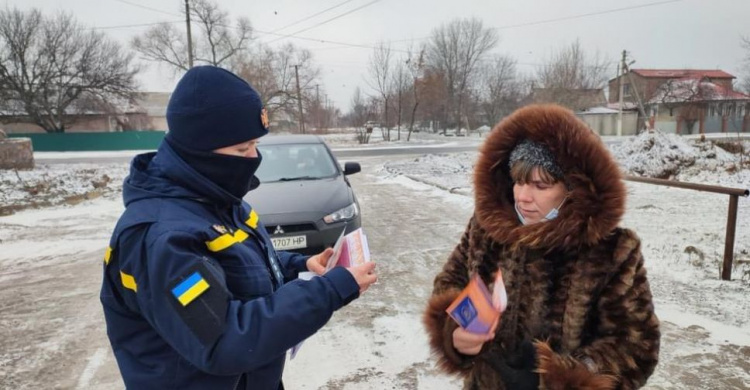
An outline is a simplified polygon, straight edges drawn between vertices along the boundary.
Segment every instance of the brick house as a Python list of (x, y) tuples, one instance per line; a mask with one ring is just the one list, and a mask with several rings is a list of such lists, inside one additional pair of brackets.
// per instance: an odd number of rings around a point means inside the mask
[[(66, 132), (72, 133), (79, 132), (116, 132), (138, 130), (166, 130), (166, 107), (171, 93), (159, 92), (146, 92), (137, 97), (133, 104), (115, 99), (112, 104), (115, 110), (90, 110), (80, 111), (72, 107), (68, 108), (68, 116), (74, 117), (73, 123), (66, 128)], [(44, 129), (25, 118), (23, 114), (4, 112), (0, 112), (0, 125), (8, 134), (21, 133), (45, 133)]]
[[(743, 132), (750, 131), (750, 96), (734, 90), (733, 83), (735, 76), (721, 70), (667, 69), (631, 69), (629, 78), (626, 74), (621, 76), (623, 84), (623, 99), (626, 105), (636, 103), (635, 88), (643, 103), (647, 118), (651, 125), (665, 132), (682, 134), (739, 131)], [(619, 101), (619, 77), (609, 81), (609, 101), (612, 106)]]

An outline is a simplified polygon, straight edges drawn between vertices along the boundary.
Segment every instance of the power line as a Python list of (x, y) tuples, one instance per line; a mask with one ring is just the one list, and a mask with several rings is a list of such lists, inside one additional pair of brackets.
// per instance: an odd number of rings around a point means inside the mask
[(157, 25), (165, 23), (170, 24), (181, 23), (185, 22), (181, 20), (179, 21), (165, 21), (149, 23), (138, 24), (124, 25), (106, 26), (98, 27), (91, 27), (88, 29), (95, 30), (104, 30), (111, 29), (128, 28), (141, 27)]
[[(297, 36), (296, 35), (337, 19), (357, 11), (382, 0), (374, 0), (361, 6), (331, 18), (309, 27), (290, 34), (283, 34), (275, 32), (306, 20), (343, 5), (354, 0), (347, 0), (283, 27), (271, 31), (253, 30), (256, 32), (262, 34), (277, 36), (278, 38), (269, 42), (269, 44), (285, 38), (290, 38), (327, 44), (338, 45), (342, 47), (307, 49), (313, 51), (349, 48), (376, 49), (377, 45), (361, 44)], [(581, 18), (604, 14), (612, 13), (682, 1), (683, 0), (667, 0), (658, 2), (589, 13), (539, 21), (529, 22), (515, 25), (495, 27), (494, 29), (505, 29), (528, 26)], [(171, 21), (169, 22), (163, 22), (139, 24), (97, 27), (91, 29), (108, 29), (127, 28), (149, 26), (164, 23), (182, 23), (182, 21)], [(157, 12), (166, 13), (167, 12), (133, 3), (123, 0), (113, 0), (116, 1)], [(420, 40), (430, 38), (428, 37), (391, 41), (388, 43), (393, 43)], [(533, 63), (525, 63), (518, 62), (517, 65), (540, 67), (545, 64)], [(409, 51), (391, 48), (393, 52), (409, 53)], [(224, 27), (236, 29), (236, 26), (226, 25), (220, 25)]]
[(350, 2), (354, 0), (347, 0), (325, 9), (321, 11), (301, 19), (289, 24), (276, 29), (270, 32), (276, 32), (287, 28), (308, 20), (326, 12), (336, 8), (340, 6)]
[(374, 0), (359, 7), (353, 9), (344, 13), (331, 18), (314, 25), (306, 28), (273, 40), (269, 44), (277, 41), (284, 38), (293, 37), (297, 34), (301, 33), (320, 26), (327, 23), (345, 16), (362, 9), (382, 0)]
[[(259, 30), (253, 30), (258, 33), (277, 36), (279, 38), (272, 40), (269, 44), (284, 38), (293, 38), (297, 39), (344, 46), (370, 49), (374, 49), (376, 46), (354, 44), (310, 38), (293, 36), (294, 35), (308, 30), (337, 19), (359, 10), (382, 0), (374, 0), (361, 6), (307, 28), (291, 34), (280, 34), (275, 32), (277, 31), (286, 28), (316, 16), (345, 4), (355, 0), (347, 0), (283, 27), (268, 32)], [(165, 22), (158, 22), (152, 23), (126, 25), (95, 27), (91, 29), (111, 29), (139, 27), (157, 25)], [(156, 12), (165, 13), (170, 14), (168, 12), (149, 7), (123, 0), (113, 0), (141, 8)], [(219, 25), (228, 28), (237, 29), (237, 26), (225, 25)], [(182, 23), (182, 21), (171, 21), (165, 23)], [(171, 14), (177, 16), (183, 16), (178, 14)]]
[(113, 0), (115, 1), (133, 6), (144, 9), (164, 14), (175, 16), (182, 16), (182, 15), (165, 11), (159, 9), (153, 8), (139, 4), (131, 2), (124, 0)]
[[(491, 28), (497, 30), (503, 30), (507, 29), (532, 26), (537, 25), (577, 19), (588, 17), (620, 12), (655, 6), (684, 1), (682, 0), (666, 0), (657, 2), (619, 8), (601, 11), (587, 13), (568, 16), (550, 19), (529, 22), (512, 25), (502, 26)], [(391, 41), (393, 43), (408, 42), (428, 39), (431, 37), (419, 37), (421, 38), (416, 38)]]
[[(290, 38), (308, 41), (323, 43), (333, 44), (350, 47), (370, 49), (374, 49), (377, 47), (375, 45), (371, 45), (350, 43), (335, 41), (304, 37), (275, 33), (265, 31), (257, 30), (253, 30), (258, 33), (279, 36), (281, 38)], [(392, 48), (391, 50), (397, 52), (408, 53), (408, 51), (395, 49)], [(269, 42), (269, 44), (275, 41), (276, 40)], [(225, 26), (229, 27), (235, 28), (231, 26)]]
[(614, 9), (601, 11), (582, 14), (550, 19), (513, 25), (497, 27), (495, 29), (499, 30), (513, 28), (530, 26), (535, 25), (551, 23), (561, 21), (571, 20), (600, 15), (614, 13), (636, 9), (684, 1), (682, 0), (668, 0), (645, 4)]
[[(514, 25), (502, 26), (493, 28), (498, 30), (522, 27), (583, 18), (600, 15), (627, 11), (642, 8), (655, 6), (684, 1), (682, 0), (666, 0), (652, 3), (630, 6), (607, 10), (550, 19), (528, 22)], [(268, 43), (272, 43), (284, 38), (293, 38), (298, 39), (338, 45), (342, 46), (369, 49), (375, 49), (376, 45), (361, 44), (333, 41), (295, 36), (299, 33), (310, 29), (346, 14), (343, 14), (336, 17), (320, 23), (303, 30), (290, 34), (284, 34)], [(431, 37), (424, 37), (420, 38), (416, 38), (401, 40), (389, 41), (393, 43), (413, 41), (428, 39)], [(380, 0), (376, 0), (347, 13), (350, 13)], [(543, 64), (532, 64), (526, 63), (520, 65), (537, 66), (543, 66)], [(390, 48), (396, 52), (408, 53), (408, 51)], [(255, 31), (266, 34), (277, 35), (272, 32)]]

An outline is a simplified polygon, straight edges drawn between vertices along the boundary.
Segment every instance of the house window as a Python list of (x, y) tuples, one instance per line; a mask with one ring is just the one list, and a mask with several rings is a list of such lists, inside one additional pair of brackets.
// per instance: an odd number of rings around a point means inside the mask
[(673, 115), (673, 109), (671, 106), (669, 109), (669, 116), (672, 117)]
[(623, 95), (626, 96), (630, 96), (630, 84), (625, 84), (623, 87)]

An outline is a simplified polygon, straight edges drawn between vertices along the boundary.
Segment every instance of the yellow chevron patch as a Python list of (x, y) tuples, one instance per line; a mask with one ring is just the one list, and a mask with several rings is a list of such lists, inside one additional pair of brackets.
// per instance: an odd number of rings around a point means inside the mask
[(254, 229), (256, 229), (258, 224), (259, 218), (258, 214), (254, 211), (256, 210), (251, 210), (248, 220), (247, 219), (245, 223), (249, 226)]
[(112, 248), (108, 246), (106, 249), (104, 257), (104, 261), (107, 266), (109, 263), (111, 258)]
[(208, 249), (213, 252), (218, 252), (228, 248), (235, 244), (240, 243), (247, 239), (249, 235), (245, 231), (241, 230), (237, 230), (234, 234), (227, 233), (222, 235), (215, 239), (211, 241), (206, 242)]
[(123, 286), (135, 292), (137, 292), (137, 285), (135, 280), (133, 276), (120, 271), (121, 279)]

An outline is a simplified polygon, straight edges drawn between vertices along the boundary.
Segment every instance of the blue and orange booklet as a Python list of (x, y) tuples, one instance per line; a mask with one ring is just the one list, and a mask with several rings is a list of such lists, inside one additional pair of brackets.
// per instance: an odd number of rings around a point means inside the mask
[(489, 333), (493, 324), (499, 317), (507, 306), (507, 295), (502, 277), (502, 273), (499, 269), (496, 275), (492, 293), (489, 290), (481, 278), (476, 273), (472, 276), (468, 284), (455, 300), (451, 304), (446, 311), (462, 328), (469, 332), (477, 334), (485, 334)]

